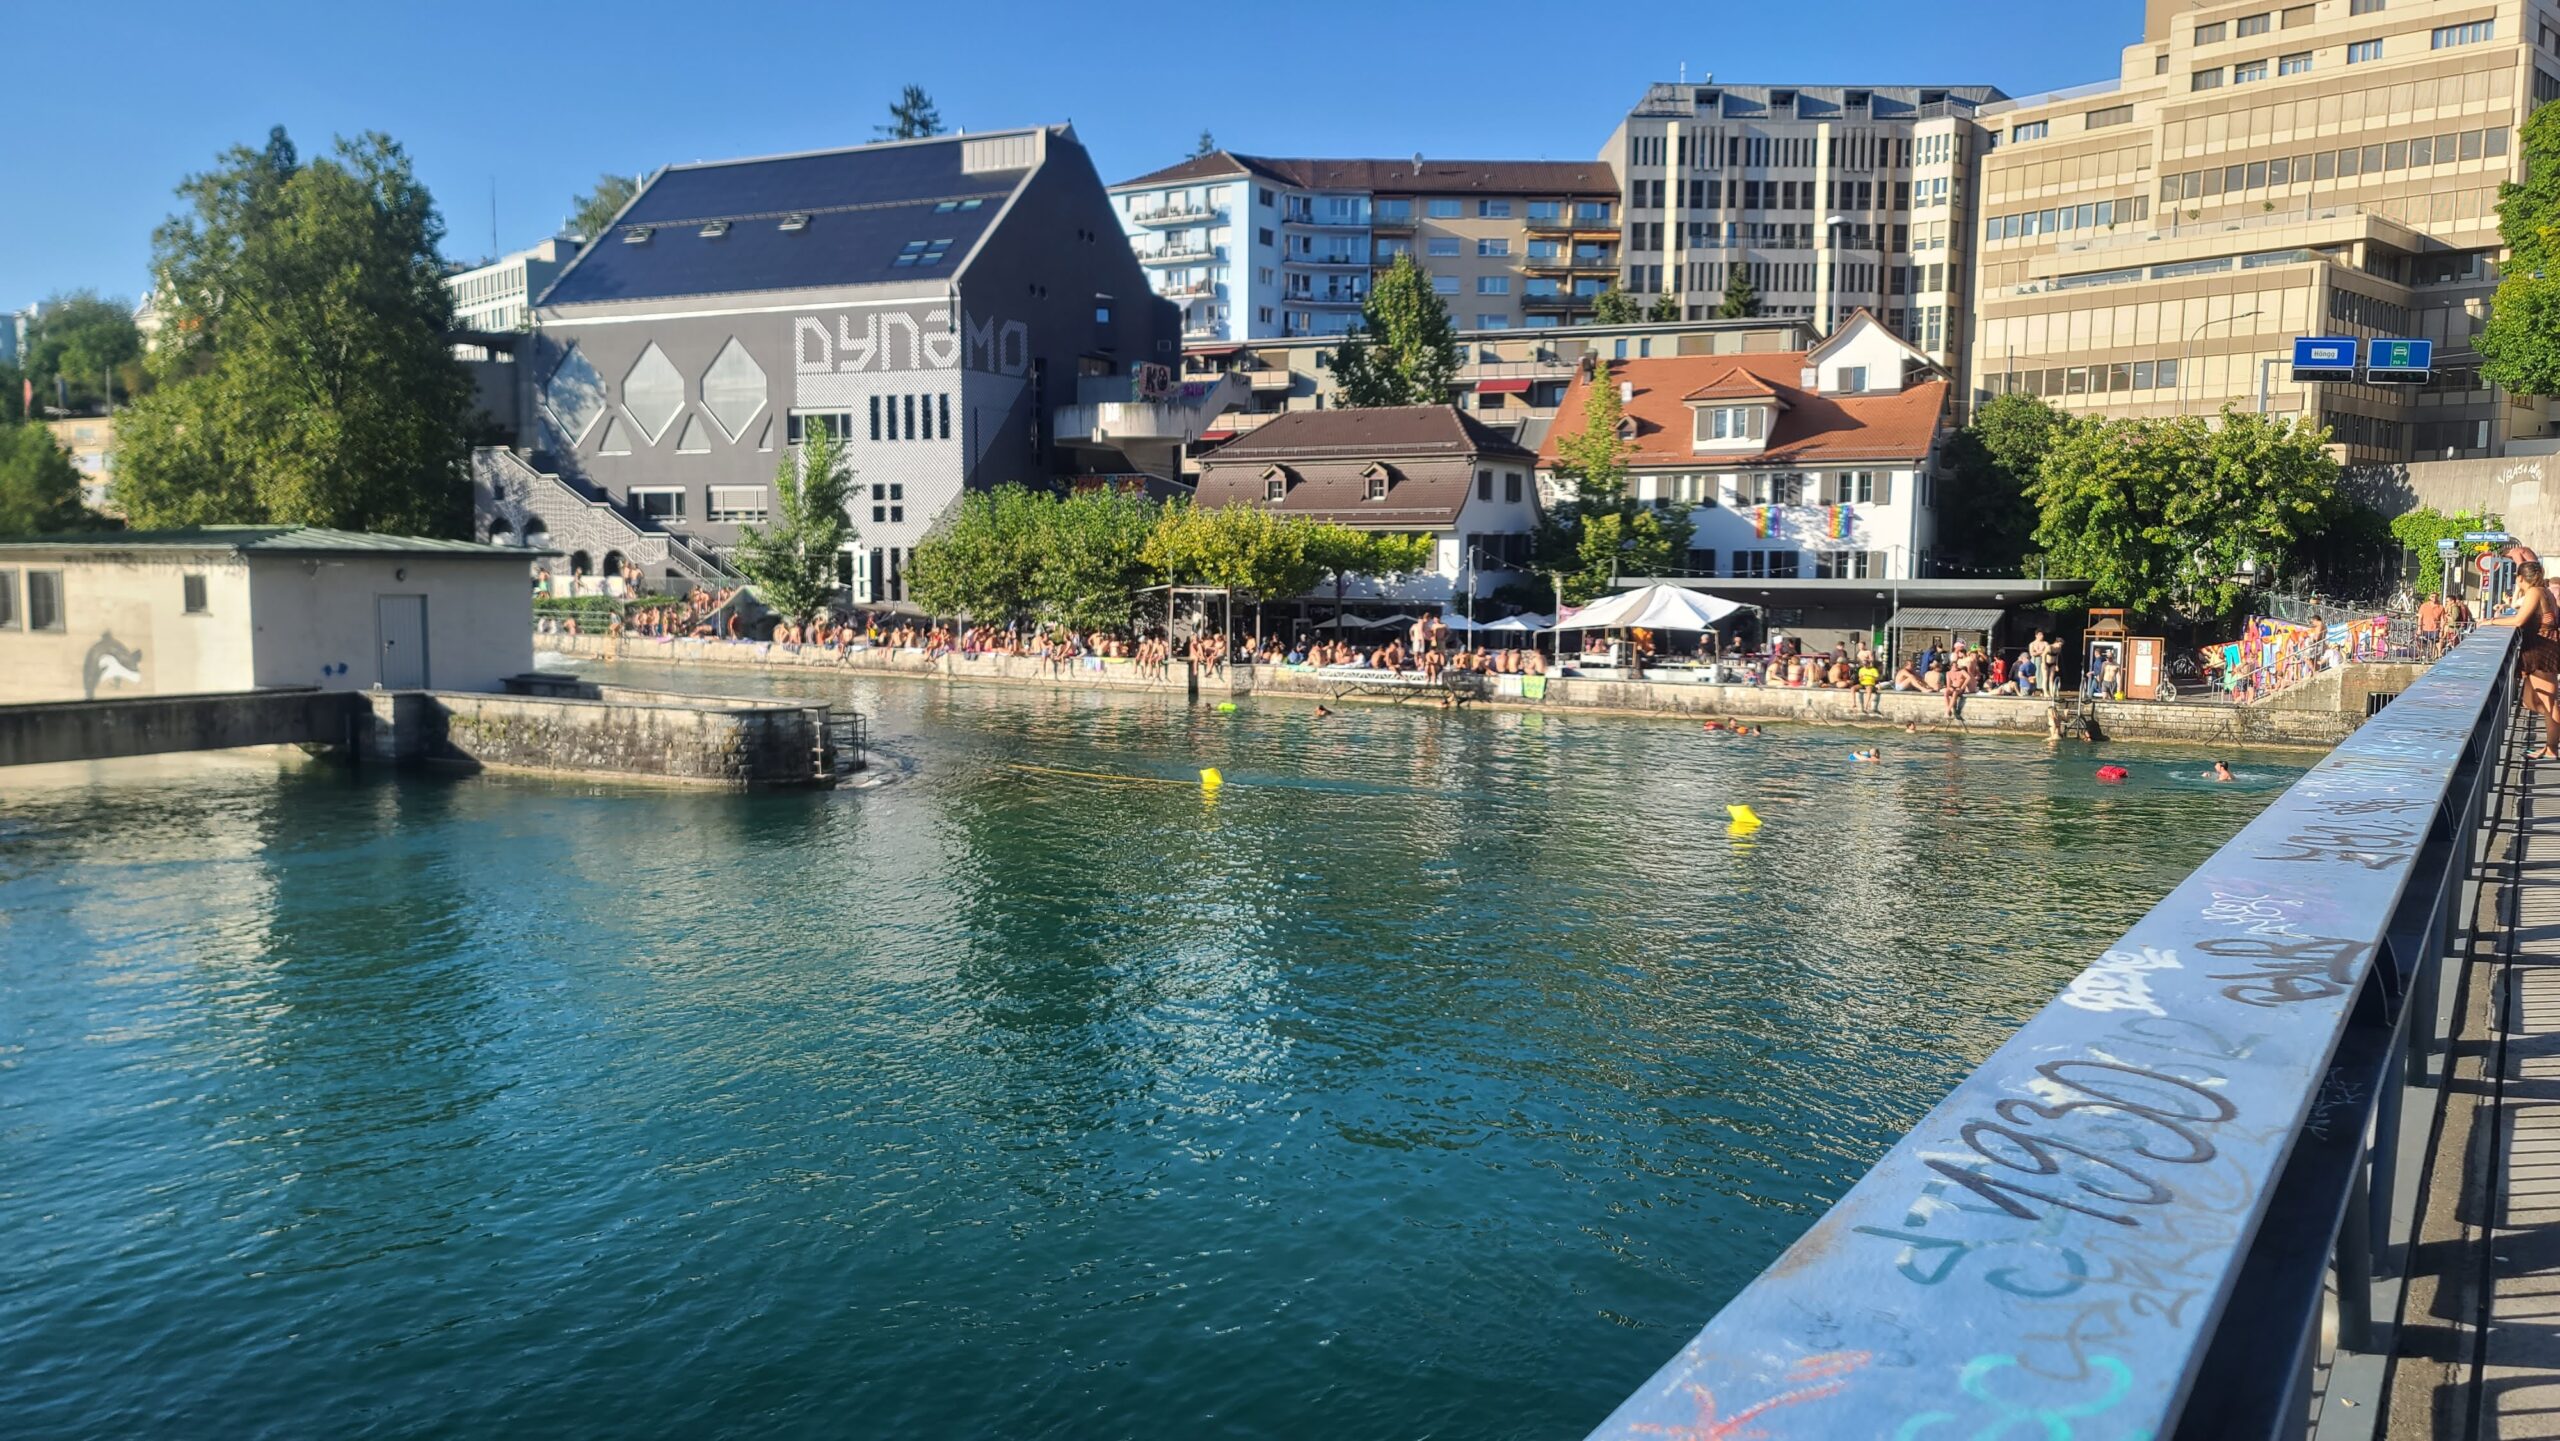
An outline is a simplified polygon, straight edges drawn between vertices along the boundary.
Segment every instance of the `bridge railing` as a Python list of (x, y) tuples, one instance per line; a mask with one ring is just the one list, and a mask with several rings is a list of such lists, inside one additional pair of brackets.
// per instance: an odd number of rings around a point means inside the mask
[(2442, 961), (2468, 926), (2512, 689), (2512, 631), (2482, 630), (2448, 656), (2242, 830), (2016, 1033), (1593, 1434), (1609, 1438), (1739, 1434), (1939, 1441), (1982, 1436), (2103, 1437), (2374, 1435), (2389, 1348), (2454, 980)]

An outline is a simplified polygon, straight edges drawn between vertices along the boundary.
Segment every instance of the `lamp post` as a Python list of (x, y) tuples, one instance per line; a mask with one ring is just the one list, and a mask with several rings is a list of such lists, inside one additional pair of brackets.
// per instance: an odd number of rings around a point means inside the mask
[(2217, 325), (2232, 323), (2260, 315), (2262, 311), (2254, 308), (2247, 312), (2202, 322), (2189, 333), (2182, 351), (2180, 383), (2178, 390), (2179, 415), (2185, 415), (2188, 374), (2192, 369), (2193, 348), (2196, 340), (2205, 330)]

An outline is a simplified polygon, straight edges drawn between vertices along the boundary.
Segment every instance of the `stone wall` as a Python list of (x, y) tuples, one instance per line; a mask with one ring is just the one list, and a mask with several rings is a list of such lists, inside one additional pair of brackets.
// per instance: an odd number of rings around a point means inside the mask
[(668, 780), (742, 788), (810, 784), (816, 776), (827, 708), (792, 704), (707, 702), (690, 698), (681, 703), (529, 696), (406, 692), (370, 695), (374, 724), (359, 754), (370, 760)]
[(2391, 517), (2425, 506), (2446, 514), (2466, 512), (2498, 516), (2506, 529), (2539, 552), (2560, 547), (2560, 455), (2515, 455), (2496, 459), (2426, 461), (2356, 470), (2349, 475), (2349, 490)]
[[(766, 670), (882, 674), (1055, 688), (1133, 690), (1187, 695), (1190, 687), (1180, 666), (1167, 679), (1150, 681), (1125, 662), (1053, 668), (1045, 662), (1003, 657), (929, 659), (919, 651), (856, 650), (841, 657), (816, 647), (791, 648), (744, 642), (651, 640), (549, 635), (537, 637), (537, 648), (564, 655), (644, 663)], [(1495, 697), (1481, 704), (1536, 709), (1733, 718), (1834, 726), (1919, 724), (1925, 728), (1949, 724), (1940, 698), (1887, 692), (1878, 715), (1861, 715), (1850, 692), (1550, 678), (1542, 701)], [(2352, 708), (2343, 708), (2331, 691), (2330, 709), (2280, 709), (2270, 705), (2107, 703), (2097, 708), (2101, 729), (2112, 738), (2232, 746), (2332, 747), (2364, 720), (2361, 689)], [(1219, 697), (1265, 694), (1336, 702), (1380, 699), (1355, 692), (1341, 674), (1272, 667), (1237, 667), (1223, 677), (1201, 676), (1198, 694)], [(1958, 723), (1966, 729), (2040, 735), (2048, 729), (2046, 702), (1976, 697), (1966, 701)], [(2395, 684), (2368, 687), (2388, 693), (2407, 684), (2401, 677)]]

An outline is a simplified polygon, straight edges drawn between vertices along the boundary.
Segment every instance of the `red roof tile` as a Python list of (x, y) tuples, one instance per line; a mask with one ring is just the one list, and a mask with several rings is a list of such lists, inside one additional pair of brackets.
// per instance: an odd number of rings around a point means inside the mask
[[(1948, 388), (1944, 380), (1925, 380), (1896, 394), (1824, 395), (1801, 387), (1805, 351), (1630, 359), (1609, 364), (1611, 382), (1633, 384), (1634, 392), (1624, 411), (1637, 422), (1629, 463), (1640, 468), (1668, 465), (1737, 467), (1898, 460), (1916, 463), (1928, 454), (1942, 422)], [(1690, 399), (1725, 399), (1730, 385), (1732, 399), (1767, 393), (1783, 403), (1765, 451), (1701, 455), (1691, 448), (1694, 425)], [(1580, 432), (1590, 378), (1579, 373), (1569, 386), (1540, 450), (1540, 465), (1555, 465), (1557, 441)]]

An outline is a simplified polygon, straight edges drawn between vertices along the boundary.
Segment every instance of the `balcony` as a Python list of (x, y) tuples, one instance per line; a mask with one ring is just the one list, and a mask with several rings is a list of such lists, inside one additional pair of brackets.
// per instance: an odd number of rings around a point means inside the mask
[(1242, 371), (1250, 389), (1256, 392), (1288, 391), (1294, 383), (1293, 372), (1284, 369), (1261, 369)]
[(1322, 231), (1366, 231), (1372, 228), (1369, 220), (1365, 218), (1318, 218), (1311, 214), (1293, 214), (1283, 216), (1282, 225)]
[(1161, 207), (1153, 210), (1132, 213), (1129, 218), (1133, 224), (1146, 228), (1176, 228), (1225, 223), (1228, 212), (1222, 207)]
[(1167, 287), (1157, 291), (1160, 296), (1179, 300), (1217, 297), (1223, 288), (1219, 282), (1208, 280), (1200, 280)]
[(1524, 311), (1539, 313), (1552, 313), (1590, 308), (1597, 297), (1567, 294), (1526, 294), (1521, 297), (1521, 304)]
[(1616, 219), (1566, 216), (1543, 218), (1530, 218), (1524, 222), (1526, 230), (1533, 234), (1556, 235), (1604, 236), (1615, 242), (1620, 234)]
[(1348, 290), (1301, 293), (1289, 293), (1284, 296), (1284, 304), (1317, 308), (1358, 308), (1365, 304), (1366, 293)]
[(1158, 250), (1139, 252), (1137, 257), (1143, 266), (1172, 266), (1209, 263), (1225, 259), (1220, 248), (1212, 246), (1197, 246), (1177, 249), (1170, 247)]
[(1614, 277), (1618, 272), (1618, 265), (1614, 259), (1607, 257), (1557, 257), (1531, 257), (1523, 260), (1522, 267), (1527, 273), (1547, 275), (1588, 275)]
[(1299, 255), (1284, 257), (1284, 265), (1298, 267), (1331, 270), (1366, 270), (1374, 267), (1371, 259), (1353, 257), (1346, 254), (1327, 255)]
[(1416, 221), (1409, 213), (1399, 218), (1386, 218), (1373, 216), (1370, 227), (1376, 233), (1404, 235), (1413, 233)]

